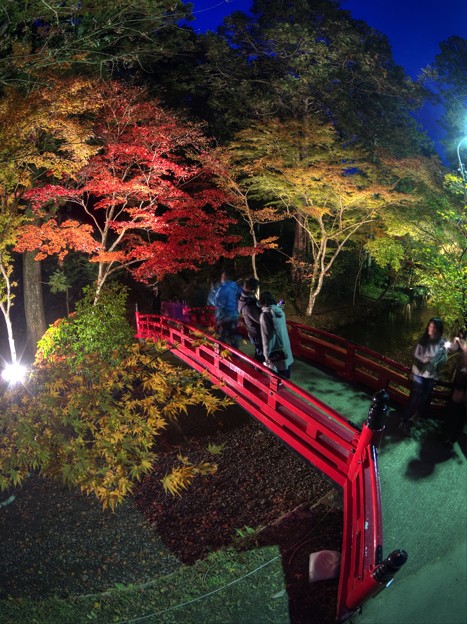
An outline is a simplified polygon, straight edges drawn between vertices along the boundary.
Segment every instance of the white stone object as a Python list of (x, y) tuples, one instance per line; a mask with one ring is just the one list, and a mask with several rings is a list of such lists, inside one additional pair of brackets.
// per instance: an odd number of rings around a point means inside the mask
[(311, 583), (322, 580), (326, 580), (336, 578), (338, 577), (340, 569), (341, 553), (337, 551), (329, 550), (324, 550), (310, 554), (309, 563), (309, 582)]

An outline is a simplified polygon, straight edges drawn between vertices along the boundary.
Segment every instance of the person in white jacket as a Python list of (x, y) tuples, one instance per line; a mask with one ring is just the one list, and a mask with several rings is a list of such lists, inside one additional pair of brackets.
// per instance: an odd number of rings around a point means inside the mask
[[(278, 374), (284, 378), (289, 379), (291, 375), (291, 366), (294, 361), (287, 328), (285, 313), (277, 303), (272, 294), (268, 291), (263, 291), (260, 296), (259, 301), (261, 307), (260, 324), (262, 345), (263, 347), (264, 363), (267, 367), (277, 371)], [(278, 360), (269, 358), (273, 353), (282, 350), (284, 357)]]
[(447, 360), (447, 353), (446, 342), (443, 336), (443, 322), (439, 317), (434, 317), (429, 320), (424, 333), (416, 345), (414, 353), (414, 362), (412, 368), (412, 386), (409, 400), (400, 424), (400, 428), (405, 435), (410, 435), (412, 426), (417, 419), (422, 417), (431, 397), (431, 393), (439, 377), (439, 370)]

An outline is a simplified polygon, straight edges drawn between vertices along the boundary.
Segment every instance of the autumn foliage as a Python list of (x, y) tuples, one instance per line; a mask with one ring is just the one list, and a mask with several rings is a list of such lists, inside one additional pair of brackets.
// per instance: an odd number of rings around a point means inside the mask
[[(157, 459), (156, 439), (166, 427), (194, 406), (201, 406), (200, 414), (209, 415), (228, 403), (214, 395), (207, 386), (205, 378), (197, 372), (174, 365), (165, 358), (167, 347), (162, 343), (131, 344), (127, 338), (131, 328), (124, 319), (124, 297), (105, 288), (96, 307), (89, 297), (73, 316), (51, 327), (41, 342), (38, 357), (27, 386), (8, 389), (0, 399), (0, 490), (21, 484), (30, 471), (58, 479), (68, 485), (78, 487), (87, 494), (94, 494), (105, 507), (115, 508), (131, 492), (135, 482), (151, 471)], [(187, 457), (180, 457), (180, 465), (165, 477), (161, 486), (173, 494), (179, 494), (197, 475), (213, 473), (217, 467), (210, 463), (192, 464)]]
[[(64, 176), (58, 181), (54, 179), (30, 191), (28, 197), (43, 222), (41, 226), (29, 225), (24, 228), (17, 247), (18, 251), (38, 249), (37, 260), (54, 253), (61, 258), (71, 249), (85, 252), (99, 268), (97, 292), (112, 273), (123, 268), (129, 268), (136, 279), (146, 281), (185, 269), (195, 269), (201, 264), (242, 252), (233, 248), (240, 238), (227, 233), (232, 221), (223, 208), (228, 199), (227, 193), (216, 186), (214, 173), (205, 162), (209, 144), (198, 125), (186, 122), (163, 110), (157, 102), (148, 99), (145, 90), (114, 83), (100, 85), (95, 95), (100, 105), (93, 128), (93, 141), (99, 148), (74, 179)], [(72, 216), (65, 216), (58, 208), (66, 204)]]

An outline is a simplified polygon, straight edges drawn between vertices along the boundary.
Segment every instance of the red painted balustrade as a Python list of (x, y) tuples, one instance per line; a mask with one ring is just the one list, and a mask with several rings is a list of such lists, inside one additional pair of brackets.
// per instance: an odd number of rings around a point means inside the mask
[[(383, 387), (394, 402), (404, 405), (409, 397), (411, 381), (411, 369), (377, 352), (328, 332), (303, 324), (287, 321), (288, 329), (294, 356), (328, 369), (347, 381), (360, 384), (366, 388), (376, 391)], [(173, 317), (195, 326), (207, 327), (215, 324), (213, 307), (195, 308), (185, 306), (179, 316)], [(451, 383), (440, 381), (434, 390), (430, 406), (430, 412), (438, 413), (445, 409), (451, 393)], [(238, 329), (247, 335), (241, 324)]]
[[(339, 486), (343, 493), (343, 513), (344, 521), (341, 565), (338, 594), (337, 621), (343, 621), (367, 599), (383, 589), (391, 575), (386, 568), (395, 569), (392, 561), (382, 562), (382, 525), (381, 502), (377, 458), (377, 449), (384, 427), (369, 426), (370, 417), (361, 432), (333, 409), (289, 381), (282, 379), (246, 355), (219, 342), (196, 327), (164, 316), (141, 314), (136, 312), (137, 339), (162, 340), (172, 346), (171, 352), (195, 370), (205, 372), (214, 384), (266, 427)], [(357, 346), (352, 344), (353, 364), (347, 367), (342, 355), (344, 347), (341, 343), (333, 344), (326, 332), (315, 333), (305, 326), (291, 324), (289, 327), (295, 356), (302, 357), (325, 347), (327, 355), (319, 355), (326, 366), (332, 359), (347, 378), (352, 379), (362, 364), (363, 355), (357, 354)], [(184, 318), (208, 326), (210, 311), (203, 308), (192, 312), (186, 311)]]

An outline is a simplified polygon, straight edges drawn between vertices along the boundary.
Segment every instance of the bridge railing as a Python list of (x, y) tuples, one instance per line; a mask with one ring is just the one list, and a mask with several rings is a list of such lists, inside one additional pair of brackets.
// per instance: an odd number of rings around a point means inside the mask
[[(331, 370), (340, 377), (352, 383), (359, 383), (368, 389), (376, 391), (384, 388), (395, 403), (403, 405), (407, 402), (411, 385), (411, 368), (373, 350), (326, 331), (287, 320), (288, 329), (294, 356), (298, 357)], [(196, 326), (214, 326), (214, 307), (192, 308), (178, 304), (180, 309), (178, 319)], [(451, 383), (439, 381), (432, 394), (430, 410), (435, 413), (445, 408), (451, 393)], [(240, 328), (246, 335), (246, 331), (240, 324)]]
[(382, 561), (382, 525), (381, 500), (376, 450), (382, 435), (383, 426), (375, 426), (367, 421), (360, 432), (341, 415), (321, 401), (287, 380), (282, 379), (244, 354), (223, 344), (192, 326), (161, 316), (142, 314), (136, 312), (137, 335), (139, 339), (162, 340), (173, 346), (173, 354), (196, 370), (205, 372), (213, 383), (298, 453), (342, 488), (344, 505), (344, 524), (338, 598), (338, 621), (342, 620), (365, 600), (384, 588), (385, 584), (375, 578), (375, 574), (385, 562)]
[[(377, 352), (325, 331), (314, 328), (309, 326), (288, 321), (288, 327), (294, 354), (296, 356), (328, 368), (347, 381), (360, 384), (374, 391), (384, 388), (392, 400), (402, 405), (407, 402), (411, 385), (411, 369)], [(444, 407), (449, 399), (451, 389), (449, 383), (440, 381), (433, 393), (430, 409), (437, 412)]]

